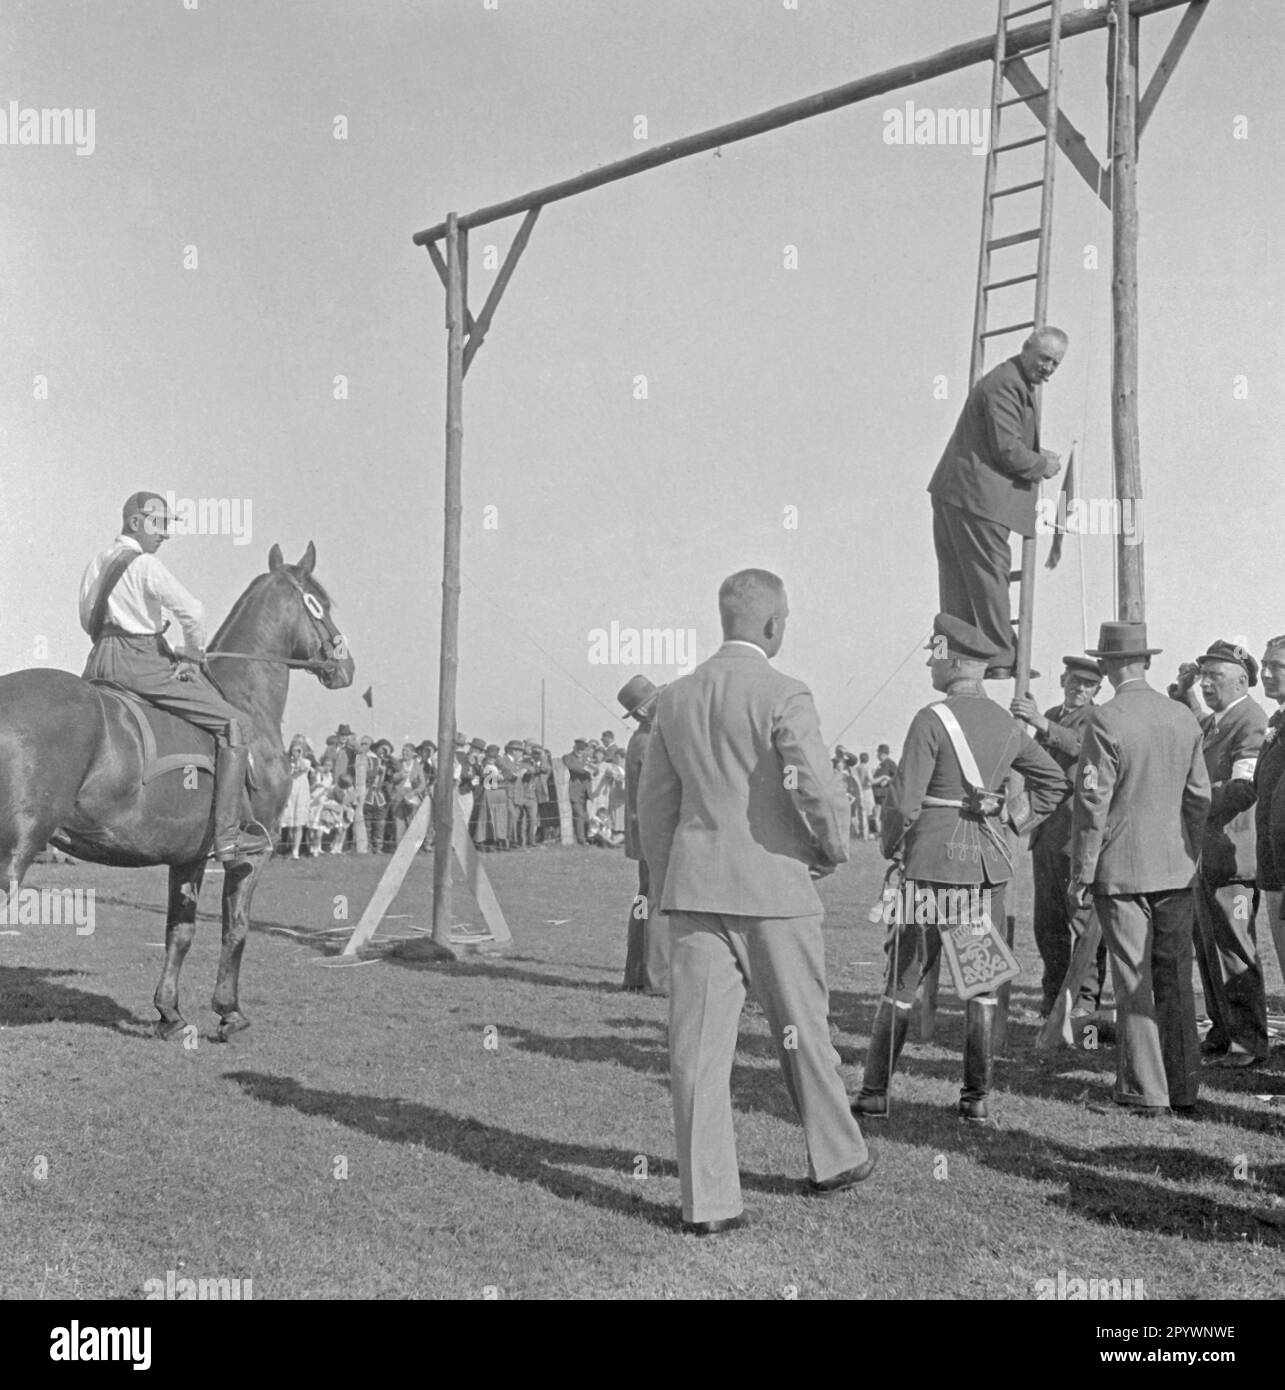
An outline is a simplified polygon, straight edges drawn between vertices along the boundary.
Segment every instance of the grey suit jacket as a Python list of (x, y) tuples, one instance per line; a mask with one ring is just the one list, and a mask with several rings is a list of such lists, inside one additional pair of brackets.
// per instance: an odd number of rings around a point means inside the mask
[(1026, 536), (1035, 535), (1038, 481), (1047, 465), (1040, 453), (1034, 389), (1024, 378), (1014, 356), (985, 374), (971, 391), (927, 490), (937, 499)]
[(1191, 886), (1211, 799), (1199, 725), (1190, 710), (1140, 681), (1127, 684), (1108, 702), (1095, 708), (1086, 726), (1075, 778), (1072, 819), (1071, 882), (1091, 885), (1097, 893), (1121, 895), (1169, 891)]
[(1224, 713), (1217, 727), (1212, 712), (1200, 721), (1203, 734), (1203, 752), (1211, 784), (1212, 803), (1205, 828), (1200, 865), (1202, 879), (1215, 886), (1233, 882), (1254, 882), (1256, 875), (1256, 841), (1254, 768), (1265, 738), (1267, 722), (1265, 712), (1248, 696)]
[(696, 670), (666, 687), (659, 699), (639, 786), (638, 813), (642, 845), (659, 911), (712, 912), (764, 918), (812, 916), (822, 911), (808, 868), (815, 864), (836, 865), (846, 861), (850, 812), (841, 778), (831, 764), (810, 692), (802, 682), (775, 671), (763, 653), (746, 645), (726, 644)]

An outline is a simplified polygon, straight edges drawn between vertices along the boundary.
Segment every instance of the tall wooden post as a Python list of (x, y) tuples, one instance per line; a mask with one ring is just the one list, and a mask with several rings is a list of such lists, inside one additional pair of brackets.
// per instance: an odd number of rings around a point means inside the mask
[(444, 533), (438, 721), (439, 768), (434, 790), (435, 840), (433, 902), (433, 941), (448, 950), (452, 913), (452, 839), (456, 807), (455, 751), (462, 509), (462, 420), (466, 286), (465, 281), (466, 232), (458, 231), (456, 214), (449, 214), (445, 239), (447, 264), (446, 325), (448, 333), (444, 505)]
[(1113, 320), (1112, 421), (1115, 490), (1124, 521), (1126, 505), (1132, 510), (1133, 535), (1126, 535), (1123, 524), (1117, 538), (1118, 618), (1123, 621), (1145, 621), (1145, 596), (1142, 535), (1140, 447), (1137, 406), (1138, 333), (1137, 315), (1138, 249), (1136, 112), (1137, 108), (1137, 22), (1130, 12), (1131, 0), (1114, 0), (1116, 45), (1114, 71), (1114, 125), (1112, 133), (1112, 286)]

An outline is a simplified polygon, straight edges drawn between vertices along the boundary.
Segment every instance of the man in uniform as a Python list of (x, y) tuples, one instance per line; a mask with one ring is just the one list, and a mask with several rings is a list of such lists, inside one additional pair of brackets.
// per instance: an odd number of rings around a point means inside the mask
[(1201, 720), (1204, 758), (1211, 783), (1212, 800), (1201, 848), (1195, 896), (1196, 950), (1206, 1007), (1213, 1024), (1201, 1048), (1209, 1066), (1236, 1068), (1254, 1067), (1268, 1056), (1265, 986), (1254, 931), (1260, 893), (1256, 884), (1255, 765), (1266, 734), (1266, 715), (1247, 691), (1257, 684), (1258, 663), (1242, 645), (1218, 640), (1198, 659), (1200, 695), (1211, 712)]
[(897, 762), (891, 758), (890, 747), (886, 744), (879, 744), (877, 750), (878, 761), (870, 778), (874, 827), (876, 834), (881, 830), (882, 809), (887, 799), (889, 787), (898, 770)]
[(1075, 773), (1069, 906), (1075, 912), (1094, 902), (1110, 954), (1117, 1010), (1117, 1103), (1145, 1115), (1192, 1111), (1198, 1087), (1199, 1053), (1192, 985), (1192, 886), (1210, 800), (1209, 780), (1201, 750), (1201, 731), (1191, 713), (1148, 685), (1144, 675), (1158, 649), (1148, 648), (1145, 622), (1103, 622), (1097, 649), (1087, 654), (1099, 660), (1116, 694), (1088, 719)]
[(655, 708), (660, 691), (647, 677), (640, 674), (630, 679), (618, 692), (617, 698), (625, 711), (625, 717), (637, 719), (637, 727), (627, 744), (625, 764), (625, 856), (638, 863), (638, 890), (630, 910), (623, 989), (628, 992), (664, 993), (668, 990), (669, 960), (668, 925), (652, 903), (649, 869), (641, 847), (637, 807), (638, 789), (646, 750), (652, 731)]
[[(1048, 1016), (1059, 995), (1074, 947), (1089, 923), (1091, 908), (1069, 914), (1067, 896), (1070, 870), (1071, 804), (1069, 796), (1052, 816), (1034, 827), (1030, 835), (1034, 892), (1033, 935), (1043, 963), (1041, 1018)], [(1070, 772), (1078, 762), (1084, 727), (1093, 712), (1093, 702), (1101, 686), (1102, 673), (1097, 661), (1085, 656), (1064, 656), (1060, 683), (1064, 693), (1061, 704), (1042, 713), (1029, 695), (1015, 697), (1010, 704), (1010, 713), (1035, 728), (1035, 740), (1048, 751), (1064, 772)], [(1094, 963), (1086, 972), (1071, 1016), (1089, 1016), (1097, 1011), (1105, 968), (1106, 946), (1102, 940)]]
[(562, 760), (569, 773), (568, 796), (571, 810), (574, 836), (577, 844), (583, 845), (587, 844), (586, 834), (587, 808), (590, 791), (594, 778), (594, 771), (589, 758), (589, 742), (578, 737), (574, 742), (572, 753), (563, 756)]
[[(204, 672), (205, 617), (203, 607), (170, 573), (156, 553), (167, 538), (170, 520), (165, 499), (153, 492), (137, 492), (128, 499), (123, 508), (121, 535), (91, 560), (82, 577), (79, 596), (79, 621), (93, 643), (83, 675), (85, 679), (110, 681), (209, 732), (216, 742), (213, 857), (223, 863), (271, 850), (271, 844), (262, 827), (241, 817), (249, 755), (241, 727), (247, 716), (222, 697)], [(175, 653), (165, 641), (163, 612), (171, 613), (183, 632), (184, 646)]]
[(939, 568), (940, 609), (977, 627), (998, 651), (986, 678), (1010, 679), (1014, 660), (1010, 591), (1011, 556), (1008, 536), (1014, 531), (1025, 537), (1034, 536), (1039, 481), (1054, 477), (1061, 467), (1057, 455), (1039, 447), (1036, 389), (1051, 377), (1066, 354), (1067, 335), (1054, 327), (1035, 329), (1016, 356), (996, 366), (973, 387), (931, 481), (934, 544)]
[(830, 1034), (821, 905), (813, 882), (848, 859), (848, 803), (822, 740), (812, 695), (803, 683), (776, 671), (770, 663), (781, 647), (789, 611), (783, 583), (775, 574), (752, 568), (728, 577), (718, 591), (724, 643), (712, 657), (661, 691), (643, 768), (637, 803), (642, 845), (658, 910), (670, 915), (670, 1066), (684, 1230), (705, 1236), (743, 1223), (730, 1087), (739, 1020), (748, 988), (763, 1008), (792, 1103), (803, 1125), (809, 1164), (808, 1191), (821, 1196), (849, 1190), (869, 1177), (876, 1164), (848, 1107)]
[[(982, 678), (999, 651), (994, 642), (972, 625), (953, 615), (938, 613), (929, 647), (933, 687), (947, 698), (918, 712), (911, 724), (883, 812), (881, 832), (884, 856), (903, 861), (909, 902), (926, 890), (935, 902), (951, 901), (963, 911), (952, 927), (967, 918), (1003, 926), (1005, 888), (1014, 871), (1002, 795), (1010, 767), (1024, 775), (1032, 816), (1052, 814), (1068, 791), (1068, 782), (1055, 762), (1021, 728), (1005, 710), (986, 696)], [(936, 926), (909, 920), (898, 910), (889, 934), (886, 985), (875, 1016), (860, 1093), (852, 1108), (859, 1117), (886, 1117), (888, 1087), (906, 1034), (910, 1010), (920, 983), (939, 955), (942, 940)], [(996, 997), (992, 991), (967, 1000), (960, 1115), (965, 1120), (987, 1121)], [(969, 787), (948, 720), (961, 730), (984, 787)], [(961, 901), (960, 885), (978, 888), (983, 906), (978, 919)]]

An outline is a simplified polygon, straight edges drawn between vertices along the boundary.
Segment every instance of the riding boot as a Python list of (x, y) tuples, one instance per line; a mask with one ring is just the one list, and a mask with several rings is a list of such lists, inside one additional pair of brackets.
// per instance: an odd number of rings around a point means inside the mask
[(973, 998), (967, 1001), (963, 1060), (964, 1082), (959, 1101), (960, 1118), (984, 1123), (988, 1118), (987, 1097), (992, 1084), (993, 1064), (993, 1032), (996, 1013), (996, 998), (992, 995)]
[(882, 998), (877, 1009), (865, 1062), (862, 1088), (851, 1108), (854, 1114), (863, 1118), (886, 1118), (888, 1111), (887, 1093), (907, 1033), (910, 1009), (897, 1007), (886, 998)]
[(220, 744), (217, 750), (214, 795), (214, 858), (223, 862), (265, 852), (271, 848), (271, 841), (256, 822), (250, 822), (251, 828), (242, 830), (241, 808), (250, 751), (247, 746)]

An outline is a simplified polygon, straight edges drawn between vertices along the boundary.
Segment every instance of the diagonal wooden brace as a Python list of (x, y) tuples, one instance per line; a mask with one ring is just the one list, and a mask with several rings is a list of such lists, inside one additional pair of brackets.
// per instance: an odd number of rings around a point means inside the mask
[[(1074, 167), (1107, 208), (1111, 208), (1111, 176), (1109, 171), (1103, 168), (1088, 147), (1086, 138), (1059, 109), (1057, 116), (1056, 141)], [(1005, 69), (1007, 79), (1042, 124), (1046, 124), (1045, 101), (1045, 87), (1024, 60), (1020, 56), (1010, 59)]]

